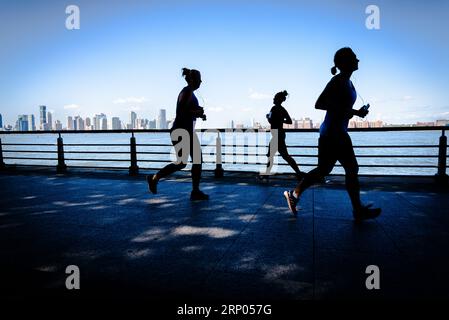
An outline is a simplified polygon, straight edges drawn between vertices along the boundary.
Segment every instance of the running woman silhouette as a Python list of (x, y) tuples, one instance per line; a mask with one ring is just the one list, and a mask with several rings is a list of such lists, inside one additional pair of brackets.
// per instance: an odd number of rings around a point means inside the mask
[(157, 192), (157, 185), (160, 179), (169, 175), (186, 167), (189, 155), (189, 153), (193, 163), (191, 168), (192, 182), (192, 190), (190, 200), (208, 200), (209, 196), (199, 190), (202, 168), (202, 156), (200, 142), (194, 130), (196, 119), (199, 118), (206, 120), (206, 116), (203, 109), (199, 104), (194, 92), (199, 88), (202, 82), (199, 70), (183, 68), (181, 73), (188, 85), (182, 89), (178, 96), (176, 114), (174, 122), (170, 132), (172, 143), (175, 148), (177, 161), (169, 164), (153, 175), (151, 174), (147, 176), (147, 180), (149, 191), (155, 195)]
[(294, 171), (299, 181), (306, 173), (301, 172), (295, 160), (289, 155), (285, 141), (286, 135), (283, 125), (286, 124), (292, 124), (292, 120), (286, 109), (282, 105), (289, 93), (285, 90), (278, 93), (274, 97), (273, 101), (274, 105), (271, 109), (269, 114), (267, 114), (267, 119), (271, 126), (271, 130), (272, 138), (270, 142), (267, 155), (268, 159), (266, 172), (260, 175), (262, 177), (270, 175), (271, 169), (273, 165), (276, 150)]
[[(338, 50), (334, 57), (334, 67), (330, 70), (334, 76), (329, 82), (315, 104), (315, 109), (326, 110), (325, 119), (320, 128), (320, 135), (318, 145), (318, 166), (306, 174), (304, 178), (294, 190), (283, 192), (289, 207), (294, 216), (297, 212), (296, 206), (302, 193), (312, 185), (320, 181), (331, 172), (336, 162), (339, 161), (345, 170), (345, 184), (352, 204), (354, 221), (376, 218), (381, 212), (381, 208), (373, 208), (369, 205), (363, 205), (360, 198), (360, 190), (358, 176), (359, 168), (350, 136), (347, 131), (349, 120), (355, 115), (364, 118), (368, 113), (368, 105), (357, 110), (352, 108), (357, 98), (356, 91), (350, 79), (352, 73), (358, 69), (358, 60), (352, 49), (346, 47)], [(337, 68), (341, 71), (336, 75)]]

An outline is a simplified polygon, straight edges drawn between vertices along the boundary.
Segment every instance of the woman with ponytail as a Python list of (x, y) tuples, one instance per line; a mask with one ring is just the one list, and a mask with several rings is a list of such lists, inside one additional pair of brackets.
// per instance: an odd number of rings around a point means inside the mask
[(201, 75), (199, 70), (183, 68), (181, 73), (188, 85), (182, 89), (178, 96), (176, 112), (176, 117), (170, 132), (172, 143), (175, 148), (177, 161), (169, 164), (155, 174), (147, 176), (149, 191), (155, 195), (157, 192), (157, 185), (160, 179), (169, 175), (186, 167), (189, 155), (192, 160), (192, 167), (191, 171), (192, 177), (192, 185), (191, 200), (208, 200), (209, 196), (200, 191), (199, 187), (202, 169), (202, 158), (200, 142), (194, 130), (196, 119), (199, 118), (206, 120), (206, 116), (202, 107), (200, 107), (197, 99), (194, 93), (201, 85)]
[[(354, 71), (358, 70), (358, 60), (352, 49), (346, 47), (340, 49), (334, 54), (334, 66), (330, 70), (334, 76), (329, 82), (315, 104), (315, 109), (326, 110), (325, 119), (320, 128), (320, 135), (318, 145), (318, 167), (309, 172), (294, 190), (283, 192), (289, 207), (293, 214), (296, 214), (296, 206), (302, 193), (310, 186), (320, 181), (331, 172), (337, 161), (341, 163), (345, 171), (346, 188), (352, 203), (354, 220), (358, 221), (366, 219), (371, 219), (380, 215), (381, 209), (363, 205), (360, 198), (360, 190), (358, 176), (358, 165), (351, 139), (347, 131), (349, 120), (355, 115), (364, 118), (368, 113), (368, 107), (364, 106), (358, 110), (353, 108), (357, 95), (356, 91), (350, 79)], [(340, 72), (337, 75), (337, 67)]]
[(270, 142), (267, 155), (268, 157), (266, 172), (260, 175), (261, 178), (270, 174), (274, 161), (274, 157), (277, 151), (290, 166), (294, 171), (298, 179), (300, 179), (305, 175), (300, 170), (294, 159), (289, 155), (285, 141), (286, 137), (285, 131), (283, 127), (284, 124), (292, 124), (292, 120), (287, 111), (281, 104), (286, 100), (288, 94), (286, 90), (277, 93), (274, 97), (273, 101), (274, 105), (267, 116), (268, 121), (271, 125), (272, 138)]

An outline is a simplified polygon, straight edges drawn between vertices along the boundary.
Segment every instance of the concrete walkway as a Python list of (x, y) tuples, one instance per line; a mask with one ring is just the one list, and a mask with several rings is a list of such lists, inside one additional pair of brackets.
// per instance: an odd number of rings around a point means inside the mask
[[(358, 225), (353, 223), (350, 204), (341, 178), (331, 177), (330, 183), (312, 188), (305, 193), (301, 201), (302, 209), (295, 220), (289, 212), (282, 194), (286, 187), (295, 185), (293, 180), (276, 180), (260, 183), (251, 176), (228, 176), (218, 182), (206, 174), (202, 187), (211, 197), (211, 201), (195, 203), (189, 201), (190, 179), (183, 173), (160, 183), (158, 196), (148, 194), (144, 177), (130, 178), (121, 172), (108, 175), (71, 174), (59, 176), (48, 173), (0, 172), (0, 284), (2, 296), (55, 295), (74, 294), (65, 289), (65, 266), (77, 265), (81, 273), (81, 290), (77, 291), (78, 296), (148, 297), (153, 298), (274, 300), (362, 298), (449, 298), (449, 203), (448, 190), (438, 188), (427, 179), (362, 179), (363, 199), (383, 207), (381, 218)], [(380, 290), (366, 290), (367, 265), (377, 265), (380, 270)]]

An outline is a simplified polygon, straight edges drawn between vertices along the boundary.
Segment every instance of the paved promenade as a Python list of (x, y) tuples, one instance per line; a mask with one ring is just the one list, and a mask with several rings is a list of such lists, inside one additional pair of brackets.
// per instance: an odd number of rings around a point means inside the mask
[[(277, 300), (308, 299), (449, 298), (449, 191), (433, 184), (431, 179), (362, 178), (363, 199), (382, 207), (384, 213), (376, 220), (358, 224), (353, 223), (351, 208), (341, 177), (330, 177), (329, 184), (316, 186), (304, 193), (298, 217), (294, 219), (289, 212), (282, 194), (286, 187), (295, 185), (293, 180), (283, 177), (265, 182), (257, 182), (253, 175), (227, 175), (219, 181), (206, 173), (201, 188), (211, 196), (211, 201), (192, 203), (189, 199), (191, 185), (187, 174), (182, 173), (160, 183), (158, 196), (149, 195), (143, 176), (131, 178), (124, 173), (72, 173), (58, 176), (50, 172), (0, 171), (0, 287), (2, 296), (65, 295), (76, 294), (65, 289), (65, 266), (74, 265), (80, 268), (81, 280), (77, 296), (147, 297), (151, 298)], [(380, 270), (380, 290), (367, 290), (365, 285), (367, 265), (377, 265)]]

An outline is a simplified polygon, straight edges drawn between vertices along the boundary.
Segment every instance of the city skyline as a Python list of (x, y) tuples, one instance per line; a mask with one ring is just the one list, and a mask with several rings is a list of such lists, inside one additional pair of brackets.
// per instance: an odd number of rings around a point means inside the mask
[(161, 107), (167, 110), (167, 115), (174, 115), (177, 95), (186, 82), (181, 76), (181, 67), (196, 68), (202, 72), (203, 82), (197, 93), (200, 105), (204, 107), (209, 120), (197, 122), (198, 127), (225, 127), (233, 120), (241, 123), (253, 118), (262, 123), (275, 93), (285, 89), (291, 94), (284, 105), (291, 115), (321, 120), (325, 113), (313, 109), (316, 99), (331, 77), (330, 70), (334, 53), (340, 47), (351, 46), (360, 59), (360, 68), (352, 78), (359, 95), (355, 107), (371, 103), (370, 119), (393, 123), (407, 123), (433, 121), (449, 117), (449, 99), (446, 88), (449, 65), (449, 23), (445, 13), (449, 5), (446, 1), (432, 1), (424, 3), (417, 1), (378, 1), (381, 25), (379, 30), (366, 29), (366, 3), (359, 1), (336, 2), (331, 0), (314, 1), (197, 1), (181, 2), (113, 1), (77, 1), (82, 16), (80, 30), (66, 30), (64, 23), (66, 17), (65, 6), (55, 1), (46, 0), (27, 4), (27, 11), (19, 4), (2, 2), (0, 11), (2, 36), (0, 87), (1, 102), (0, 107), (4, 123), (15, 123), (18, 114), (33, 114), (35, 104), (46, 105), (53, 116), (64, 123), (67, 116), (75, 114), (85, 117), (106, 112), (110, 116), (127, 119), (129, 111), (134, 110), (153, 120)]
[[(107, 115), (103, 113), (96, 114), (92, 117), (82, 117), (78, 115), (74, 116), (73, 115), (67, 116), (66, 126), (58, 119), (52, 120), (52, 113), (46, 111), (46, 106), (40, 104), (39, 109), (39, 126), (36, 126), (36, 117), (32, 114), (19, 115), (14, 126), (10, 125), (3, 125), (2, 120), (2, 114), (0, 114), (0, 130), (19, 131), (52, 131), (73, 130), (78, 131), (87, 130), (112, 130), (131, 129), (135, 130), (148, 129), (169, 129), (174, 120), (174, 116), (167, 121), (166, 109), (159, 109), (158, 116), (152, 120), (142, 117), (138, 117), (138, 112), (130, 111), (129, 116), (129, 122), (122, 121), (119, 117), (111, 117), (109, 121)], [(394, 126), (449, 126), (449, 119), (440, 119), (431, 122), (427, 121), (418, 121), (414, 123), (390, 124), (381, 120), (363, 119), (355, 117), (349, 121), (349, 128), (376, 128)], [(284, 128), (289, 129), (318, 129), (322, 121), (316, 121), (308, 117), (305, 117), (297, 119), (292, 116), (292, 124), (284, 124)], [(219, 128), (241, 129), (245, 128), (264, 129), (269, 129), (271, 125), (266, 121), (262, 123), (251, 118), (250, 123), (247, 124), (233, 120), (230, 121), (228, 126), (224, 126)]]

